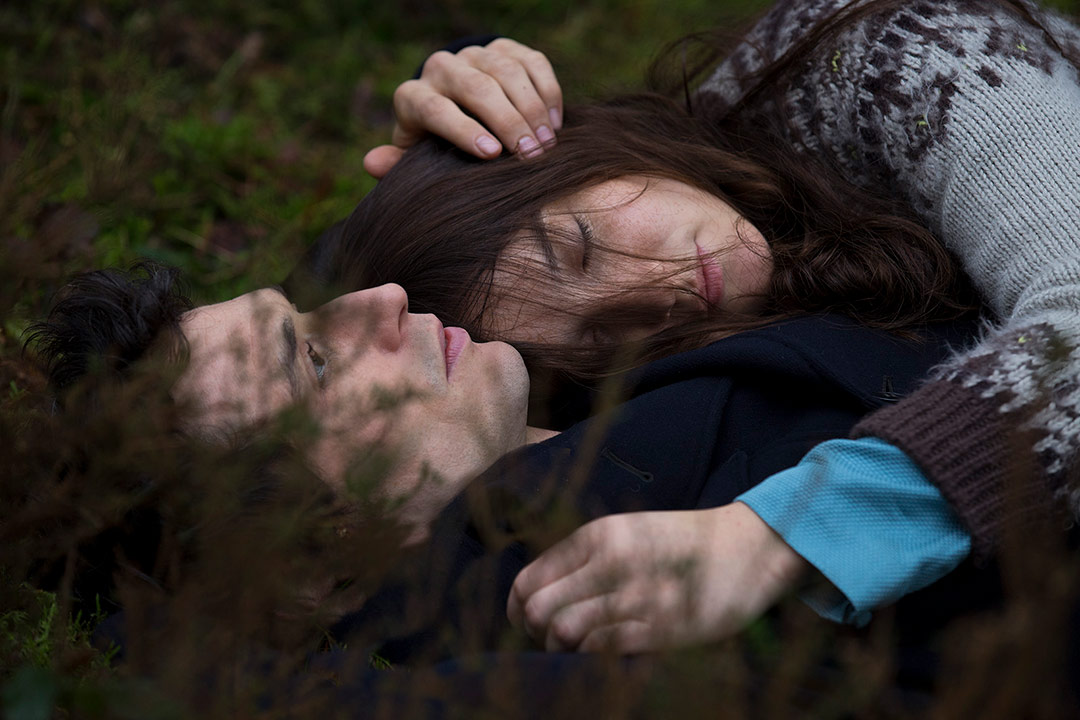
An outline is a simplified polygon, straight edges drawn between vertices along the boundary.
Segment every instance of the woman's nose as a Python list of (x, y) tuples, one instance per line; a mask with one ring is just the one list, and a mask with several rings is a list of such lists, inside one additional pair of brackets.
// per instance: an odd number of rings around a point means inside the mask
[(355, 343), (365, 346), (375, 346), (388, 351), (396, 351), (401, 342), (403, 327), (408, 315), (408, 297), (401, 285), (387, 284), (378, 287), (359, 291), (340, 296), (314, 311), (322, 335), (338, 341)]

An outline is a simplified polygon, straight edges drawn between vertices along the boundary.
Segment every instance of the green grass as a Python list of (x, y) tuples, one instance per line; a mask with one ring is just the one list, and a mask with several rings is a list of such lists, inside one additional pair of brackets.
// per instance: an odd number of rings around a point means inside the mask
[(155, 3), (8, 2), (0, 11), (0, 98), (4, 169), (0, 178), (0, 232), (10, 254), (40, 253), (36, 282), (19, 282), (0, 298), (4, 312), (30, 313), (41, 308), (45, 292), (69, 271), (89, 266), (126, 264), (142, 256), (168, 261), (188, 269), (199, 300), (217, 300), (280, 279), (305, 245), (332, 221), (344, 216), (374, 183), (359, 166), (365, 151), (389, 138), (391, 93), (435, 48), (462, 35), (491, 32), (514, 37), (550, 53), (570, 99), (634, 87), (662, 42), (744, 11), (754, 3), (681, 2), (593, 0), (589, 2), (438, 2), (411, 0), (402, 6), (381, 2), (321, 2), (225, 3), (170, 1)]

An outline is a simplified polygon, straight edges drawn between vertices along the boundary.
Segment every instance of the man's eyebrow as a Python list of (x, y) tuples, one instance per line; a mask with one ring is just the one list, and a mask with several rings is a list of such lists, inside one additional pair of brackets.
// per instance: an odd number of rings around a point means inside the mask
[[(281, 327), (281, 340), (279, 361), (288, 381), (294, 402), (299, 402), (302, 398), (302, 390), (297, 372), (296, 361), (298, 348), (294, 325), (290, 316), (286, 315), (282, 318)], [(276, 284), (267, 286), (268, 289), (276, 292), (292, 304), (290, 299), (282, 286)]]
[(302, 393), (296, 367), (297, 349), (297, 341), (294, 327), (291, 317), (285, 315), (281, 324), (281, 349), (280, 362), (288, 381), (294, 402), (299, 402), (302, 397)]
[(281, 285), (275, 285), (269, 285), (266, 289), (272, 290), (278, 293), (287, 300), (290, 300), (287, 293)]

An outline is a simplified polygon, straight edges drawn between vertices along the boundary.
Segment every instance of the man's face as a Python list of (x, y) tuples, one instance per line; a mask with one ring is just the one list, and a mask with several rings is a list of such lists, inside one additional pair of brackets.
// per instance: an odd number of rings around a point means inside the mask
[(342, 296), (309, 313), (300, 313), (280, 292), (270, 289), (255, 291), (229, 301), (192, 310), (181, 320), (191, 359), (172, 394), (192, 409), (191, 426), (197, 432), (227, 431), (253, 426), (292, 406), (303, 406), (319, 424), (321, 432), (305, 451), (310, 462), (333, 487), (340, 488), (350, 462), (376, 445), (398, 460), (382, 489), (387, 497), (403, 497), (402, 517), (418, 524), (431, 518), (463, 485), (501, 455), (525, 442), (528, 378), (519, 354), (505, 343), (473, 343), (461, 328), (444, 328), (435, 316), (408, 314), (405, 290), (393, 284)]

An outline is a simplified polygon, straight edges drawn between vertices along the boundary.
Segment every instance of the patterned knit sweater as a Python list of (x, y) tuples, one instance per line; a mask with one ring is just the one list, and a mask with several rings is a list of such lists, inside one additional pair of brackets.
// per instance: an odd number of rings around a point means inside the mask
[[(1037, 28), (990, 2), (917, 0), (864, 18), (819, 49), (784, 94), (781, 108), (769, 99), (750, 109), (783, 115), (794, 147), (837, 163), (854, 182), (901, 194), (956, 255), (999, 320), (975, 347), (959, 352), (910, 398), (864, 419), (855, 430), (856, 436), (876, 435), (902, 448), (939, 487), (972, 535), (975, 554), (992, 552), (1006, 523), (1044, 515), (1050, 496), (1064, 500), (1080, 515), (1080, 234), (1080, 76)], [(748, 87), (750, 73), (780, 56), (809, 28), (846, 4), (846, 0), (780, 0), (701, 89), (712, 101), (735, 102)], [(1059, 18), (1042, 14), (1040, 18), (1065, 50), (1080, 58), (1080, 31)]]

